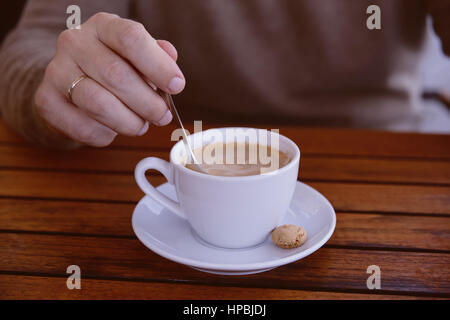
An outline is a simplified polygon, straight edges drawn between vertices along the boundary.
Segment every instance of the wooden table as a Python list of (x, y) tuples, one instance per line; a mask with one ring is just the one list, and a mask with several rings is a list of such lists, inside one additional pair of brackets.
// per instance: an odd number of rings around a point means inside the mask
[[(305, 259), (264, 273), (246, 276), (220, 276), (203, 273), (165, 259), (150, 251), (135, 238), (130, 221), (134, 206), (143, 195), (136, 185), (132, 173), (137, 160), (151, 155), (167, 159), (170, 146), (169, 135), (175, 127), (152, 128), (146, 136), (134, 139), (119, 137), (110, 147), (101, 149), (85, 148), (70, 152), (50, 151), (31, 146), (23, 141), (4, 126), (0, 124), (0, 298), (69, 299), (127, 299), (343, 299), (450, 298), (450, 136), (438, 135), (404, 134), (344, 129), (320, 129), (281, 127), (280, 132), (294, 140), (302, 151), (299, 179), (315, 188), (329, 199), (337, 212), (337, 225), (334, 234), (325, 246)], [(81, 269), (81, 290), (67, 290), (68, 265), (78, 265)], [(369, 290), (366, 285), (369, 265), (378, 265), (381, 270), (381, 290)], [(153, 179), (163, 184), (163, 176)]]

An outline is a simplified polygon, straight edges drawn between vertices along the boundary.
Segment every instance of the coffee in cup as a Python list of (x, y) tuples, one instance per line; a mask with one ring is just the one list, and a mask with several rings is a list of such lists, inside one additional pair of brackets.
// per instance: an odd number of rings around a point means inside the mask
[[(273, 147), (257, 144), (241, 143), (233, 142), (227, 143), (217, 142), (214, 144), (209, 144), (193, 150), (196, 159), (203, 159), (200, 164), (207, 174), (217, 176), (247, 176), (258, 175), (262, 173), (268, 173), (283, 167), (288, 164), (291, 159), (289, 154)], [(198, 167), (190, 163), (186, 163), (186, 167), (195, 171), (201, 172)], [(208, 158), (204, 153), (210, 149), (213, 150), (207, 154), (212, 156)], [(277, 161), (277, 165), (273, 165), (273, 161)]]

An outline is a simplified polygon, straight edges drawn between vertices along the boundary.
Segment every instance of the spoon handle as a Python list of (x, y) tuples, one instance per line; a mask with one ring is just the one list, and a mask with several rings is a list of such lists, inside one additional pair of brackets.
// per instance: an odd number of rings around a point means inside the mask
[(183, 140), (186, 150), (191, 158), (194, 166), (199, 170), (203, 172), (205, 172), (205, 170), (201, 167), (194, 154), (193, 150), (187, 137), (187, 135), (178, 112), (176, 108), (172, 98), (171, 95), (159, 89), (157, 91), (160, 96), (162, 97), (172, 114), (176, 119), (178, 123), (182, 130), (182, 134)]

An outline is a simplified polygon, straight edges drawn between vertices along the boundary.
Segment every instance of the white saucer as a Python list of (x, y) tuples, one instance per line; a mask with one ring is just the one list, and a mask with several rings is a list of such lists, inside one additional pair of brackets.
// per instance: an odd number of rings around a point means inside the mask
[[(301, 259), (311, 254), (325, 244), (331, 236), (335, 228), (336, 222), (336, 217), (334, 209), (325, 197), (311, 187), (298, 181), (292, 201), (288, 211), (281, 224), (294, 224), (304, 227), (307, 232), (307, 241), (300, 247), (293, 249), (281, 249), (274, 245), (269, 236), (263, 243), (255, 247), (243, 249), (226, 249), (213, 246), (200, 239), (191, 229), (188, 223), (163, 207), (147, 196), (143, 197), (135, 208), (132, 219), (132, 225), (135, 233), (140, 241), (152, 251), (168, 259), (191, 267), (204, 272), (226, 275), (240, 275), (257, 273), (269, 270)], [(176, 200), (175, 188), (171, 185), (166, 183), (156, 188), (172, 199)]]

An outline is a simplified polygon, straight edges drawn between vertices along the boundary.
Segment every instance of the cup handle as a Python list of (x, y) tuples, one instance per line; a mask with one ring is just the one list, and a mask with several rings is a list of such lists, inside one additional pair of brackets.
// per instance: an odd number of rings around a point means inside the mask
[(135, 169), (135, 178), (138, 185), (143, 192), (150, 197), (180, 217), (186, 220), (186, 217), (181, 208), (178, 202), (172, 200), (159, 191), (149, 183), (145, 175), (145, 172), (150, 169), (154, 169), (159, 171), (165, 176), (169, 183), (173, 185), (173, 178), (171, 164), (168, 162), (159, 158), (153, 157), (149, 157), (140, 161), (137, 165)]

